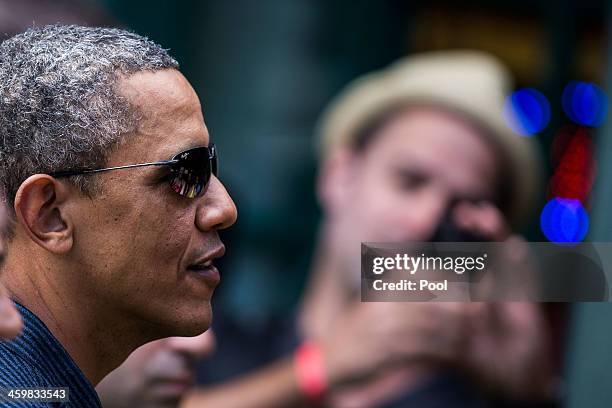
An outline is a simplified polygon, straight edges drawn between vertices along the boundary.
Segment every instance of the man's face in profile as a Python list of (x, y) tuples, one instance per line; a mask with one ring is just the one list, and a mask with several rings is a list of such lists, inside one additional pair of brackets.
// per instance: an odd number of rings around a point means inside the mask
[[(173, 191), (169, 183), (169, 168), (164, 166), (150, 166), (96, 175), (100, 191), (93, 199), (80, 195), (75, 211), (75, 255), (83, 265), (82, 294), (94, 296), (100, 305), (107, 305), (109, 313), (121, 313), (144, 327), (151, 339), (173, 335), (190, 336), (200, 334), (210, 326), (212, 316), (210, 300), (219, 279), (219, 273), (210, 263), (224, 254), (224, 248), (217, 231), (233, 224), (236, 218), (236, 208), (220, 181), (212, 176), (204, 195), (194, 198), (186, 198)], [(117, 91), (136, 107), (142, 119), (136, 132), (127, 136), (108, 157), (108, 167), (170, 159), (178, 153), (195, 147), (208, 146), (210, 142), (198, 98), (189, 83), (177, 70), (168, 69), (152, 72), (140, 72), (118, 81)]]
[(333, 214), (333, 230), (335, 241), (347, 260), (359, 261), (359, 242), (392, 242), (429, 240), (453, 199), (488, 200), (493, 198), (496, 185), (496, 166), (494, 153), (477, 130), (458, 117), (432, 108), (413, 108), (397, 114), (390, 119), (379, 129), (363, 152), (352, 153), (338, 166), (340, 170), (327, 181), (333, 200), (328, 201), (327, 210)]
[[(14, 338), (19, 334), (22, 328), (22, 321), (20, 316), (13, 303), (10, 299), (6, 290), (3, 285), (0, 284), (0, 338)], [(8, 231), (8, 218), (6, 208), (3, 203), (0, 207), (0, 268), (2, 267), (6, 254), (5, 252), (7, 247), (5, 240), (7, 239)]]
[(184, 394), (195, 384), (196, 364), (198, 360), (211, 354), (214, 350), (215, 342), (213, 331), (209, 330), (203, 334), (195, 337), (171, 337), (149, 343), (135, 350), (122, 365), (111, 373), (98, 385), (97, 390), (105, 407), (110, 408), (176, 408)]

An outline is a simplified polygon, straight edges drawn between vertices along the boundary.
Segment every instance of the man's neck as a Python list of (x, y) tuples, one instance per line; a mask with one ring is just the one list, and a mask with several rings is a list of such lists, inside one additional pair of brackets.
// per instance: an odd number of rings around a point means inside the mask
[[(86, 288), (82, 285), (65, 278), (71, 276), (71, 271), (59, 270), (52, 264), (34, 257), (30, 258), (20, 257), (16, 254), (10, 254), (3, 272), (2, 280), (12, 297), (36, 315), (47, 327), (53, 335), (58, 340), (91, 383), (95, 386), (111, 371), (120, 365), (135, 348), (147, 341), (125, 335), (131, 333), (141, 333), (126, 319), (122, 319), (107, 305), (98, 305), (94, 296), (88, 296)], [(28, 259), (27, 265), (17, 259)]]

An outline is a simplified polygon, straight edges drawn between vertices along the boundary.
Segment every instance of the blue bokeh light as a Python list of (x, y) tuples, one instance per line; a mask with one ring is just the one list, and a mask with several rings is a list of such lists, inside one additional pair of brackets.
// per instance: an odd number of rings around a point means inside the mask
[(605, 121), (608, 107), (608, 101), (605, 92), (598, 86), (592, 83), (588, 83), (579, 81), (571, 81), (565, 88), (562, 95), (562, 105), (565, 113), (574, 123), (585, 126), (598, 127)]
[(546, 204), (541, 213), (540, 222), (541, 229), (546, 238), (552, 242), (559, 243), (574, 243), (583, 241), (588, 232), (589, 226), (589, 216), (579, 200), (562, 198), (557, 197), (552, 199)]
[(523, 136), (531, 136), (541, 131), (548, 125), (551, 115), (551, 111), (550, 104), (545, 96), (538, 91), (532, 88), (523, 88), (514, 92), (506, 98), (504, 106), (504, 116), (509, 127), (516, 133)]

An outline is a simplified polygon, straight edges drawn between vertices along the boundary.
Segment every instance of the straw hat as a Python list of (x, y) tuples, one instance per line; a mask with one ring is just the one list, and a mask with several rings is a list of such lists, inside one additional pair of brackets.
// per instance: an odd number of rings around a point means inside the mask
[(384, 69), (365, 75), (352, 82), (327, 108), (318, 126), (321, 154), (324, 156), (337, 147), (352, 143), (359, 130), (377, 116), (401, 104), (418, 104), (438, 107), (460, 114), (487, 131), (481, 133), (496, 145), (507, 163), (509, 187), (511, 192), (505, 214), (509, 222), (516, 227), (531, 210), (539, 187), (540, 172), (536, 144), (529, 138), (516, 135), (506, 124), (503, 114), (504, 103), (511, 90), (511, 77), (507, 69), (496, 59), (490, 55), (476, 51), (437, 51), (404, 58)]

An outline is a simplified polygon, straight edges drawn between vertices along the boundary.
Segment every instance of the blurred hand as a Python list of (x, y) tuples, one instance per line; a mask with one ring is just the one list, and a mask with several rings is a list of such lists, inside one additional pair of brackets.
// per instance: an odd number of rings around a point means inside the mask
[(507, 395), (515, 399), (528, 398), (545, 399), (551, 397), (555, 378), (553, 370), (551, 341), (543, 314), (538, 304), (526, 302), (502, 302), (483, 304), (485, 312), (482, 318), (471, 322), (472, 335), (465, 351), (464, 367), (484, 388), (496, 393)]
[(356, 301), (321, 342), (325, 359), (329, 382), (332, 386), (360, 379), (373, 374), (380, 369), (393, 365), (404, 365), (408, 362), (429, 359), (445, 362), (456, 360), (467, 343), (469, 321), (476, 310), (468, 303), (434, 302), (425, 303), (405, 302), (361, 303)]
[[(462, 364), (475, 379), (487, 388), (516, 398), (529, 397), (545, 398), (549, 397), (554, 379), (549, 334), (542, 311), (537, 304), (529, 302), (474, 303), (470, 306), (478, 310), (479, 319), (470, 319), (470, 335)], [(534, 273), (527, 244), (521, 236), (512, 233), (500, 210), (490, 203), (473, 204), (468, 202), (461, 202), (455, 209), (453, 216), (456, 223), (460, 228), (483, 236), (492, 241), (505, 241), (504, 250), (507, 261), (517, 266), (513, 275), (516, 282), (505, 282), (506, 286), (515, 284), (511, 292), (519, 295), (523, 293), (525, 299), (529, 299)], [(522, 288), (524, 292), (517, 292), (518, 288)]]
[(491, 241), (504, 241), (511, 236), (511, 230), (500, 210), (489, 202), (472, 203), (467, 201), (461, 201), (453, 210), (452, 217), (457, 226), (461, 229), (486, 238)]

